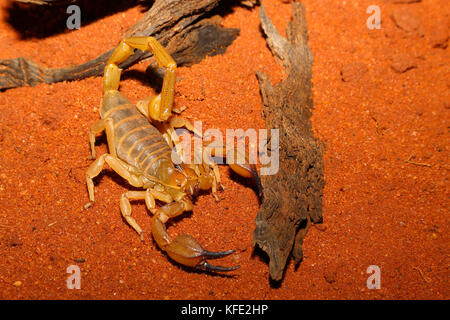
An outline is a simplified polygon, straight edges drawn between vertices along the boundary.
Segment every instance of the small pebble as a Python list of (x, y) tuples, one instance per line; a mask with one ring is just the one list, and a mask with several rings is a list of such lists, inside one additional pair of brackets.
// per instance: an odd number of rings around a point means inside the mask
[(17, 287), (18, 287), (22, 285), (22, 282), (20, 281), (16, 281), (12, 284)]
[(435, 25), (427, 36), (429, 42), (432, 48), (439, 48), (443, 49), (447, 48), (449, 36), (448, 31), (444, 23), (440, 23)]
[(336, 280), (336, 272), (329, 272), (324, 275), (324, 277), (326, 281), (326, 282), (330, 284), (335, 282)]
[(346, 82), (356, 81), (360, 79), (368, 72), (368, 68), (367, 67), (364, 63), (360, 62), (353, 62), (347, 64), (342, 67), (341, 72), (341, 76), (343, 81)]
[(410, 56), (406, 54), (401, 54), (393, 56), (391, 66), (394, 71), (398, 73), (403, 73), (413, 68), (417, 67), (415, 60)]
[(409, 33), (414, 33), (412, 32), (420, 31), (421, 27), (421, 22), (419, 18), (414, 14), (413, 14), (409, 8), (397, 8), (392, 11), (391, 17), (393, 21), (396, 25), (399, 28)]

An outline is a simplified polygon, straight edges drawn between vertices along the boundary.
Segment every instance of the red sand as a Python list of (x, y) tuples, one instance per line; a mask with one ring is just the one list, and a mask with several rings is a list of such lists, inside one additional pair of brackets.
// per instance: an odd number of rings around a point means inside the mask
[[(324, 224), (310, 231), (304, 243), (304, 259), (297, 270), (291, 261), (280, 288), (271, 287), (268, 280), (268, 267), (262, 258), (252, 254), (251, 240), (258, 203), (253, 190), (229, 178), (229, 168), (221, 168), (225, 189), (218, 204), (211, 195), (200, 196), (193, 211), (168, 229), (171, 234), (189, 233), (210, 250), (236, 249), (237, 253), (225, 260), (224, 264), (240, 264), (241, 268), (226, 277), (186, 271), (168, 260), (151, 239), (149, 214), (141, 202), (133, 203), (133, 215), (147, 234), (144, 243), (120, 216), (119, 197), (128, 187), (118, 176), (110, 171), (97, 180), (95, 205), (86, 211), (82, 207), (88, 200), (84, 176), (89, 163), (88, 127), (99, 118), (97, 107), (101, 98), (101, 78), (8, 90), (0, 94), (0, 298), (5, 299), (397, 299), (449, 299), (448, 173), (450, 86), (448, 49), (443, 49), (448, 28), (450, 3), (445, 0), (430, 0), (404, 5), (381, 1), (382, 30), (369, 30), (366, 26), (368, 1), (304, 0), (310, 34), (309, 41), (314, 58), (314, 97), (313, 130), (326, 145), (324, 159), (326, 184), (323, 201)], [(262, 107), (255, 70), (261, 70), (269, 74), (273, 82), (280, 81), (285, 74), (272, 57), (261, 34), (257, 9), (237, 8), (224, 18), (224, 26), (241, 28), (241, 33), (224, 55), (206, 58), (202, 63), (177, 70), (176, 106), (188, 106), (184, 116), (203, 121), (203, 128), (263, 128)], [(8, 3), (2, 0), (0, 15), (0, 59), (25, 56), (42, 65), (55, 68), (85, 62), (115, 45), (123, 31), (142, 17), (141, 8), (134, 8), (100, 19), (78, 30), (40, 39), (21, 40), (19, 34), (6, 22)], [(289, 2), (263, 1), (268, 14), (282, 34), (291, 14)], [(152, 89), (131, 76), (122, 81), (121, 91), (134, 102), (152, 93)], [(77, 264), (82, 271), (81, 290), (68, 290), (66, 267)], [(369, 290), (366, 286), (368, 265), (378, 265), (381, 269), (381, 290)], [(147, 65), (144, 61), (131, 69), (144, 71)], [(100, 154), (107, 150), (104, 144), (96, 148)], [(402, 28), (414, 28), (409, 33)]]

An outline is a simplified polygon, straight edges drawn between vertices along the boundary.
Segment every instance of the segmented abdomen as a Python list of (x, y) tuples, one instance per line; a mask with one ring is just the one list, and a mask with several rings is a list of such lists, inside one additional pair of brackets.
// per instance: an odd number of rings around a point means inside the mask
[(149, 177), (154, 177), (161, 179), (159, 169), (162, 162), (171, 162), (171, 151), (166, 141), (158, 130), (138, 111), (136, 107), (117, 91), (113, 92), (108, 92), (103, 99), (100, 113), (102, 118), (113, 118), (115, 137), (115, 145), (118, 157), (133, 166), (142, 170)]

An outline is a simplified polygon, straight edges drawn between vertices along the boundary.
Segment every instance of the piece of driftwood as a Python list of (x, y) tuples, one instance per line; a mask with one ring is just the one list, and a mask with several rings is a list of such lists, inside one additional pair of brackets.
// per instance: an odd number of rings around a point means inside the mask
[[(188, 66), (199, 62), (207, 55), (213, 55), (223, 53), (239, 33), (239, 29), (223, 28), (220, 24), (220, 17), (210, 17), (211, 11), (219, 5), (220, 0), (193, 0), (189, 1), (177, 0), (156, 0), (152, 7), (147, 11), (142, 19), (124, 34), (118, 37), (118, 41), (122, 38), (132, 36), (154, 36), (164, 45), (179, 65)], [(52, 69), (40, 67), (29, 59), (21, 57), (13, 59), (0, 60), (0, 89), (5, 89), (29, 85), (33, 86), (41, 82), (52, 83), (67, 80), (77, 80), (92, 76), (98, 76), (102, 75), (104, 67), (113, 49), (111, 49), (98, 57), (81, 65)], [(151, 57), (151, 53), (147, 53), (137, 50), (134, 55), (121, 64), (121, 68), (125, 69), (144, 59)]]
[[(281, 37), (266, 14), (264, 8), (260, 7), (260, 17), (262, 28), (267, 38), (268, 45), (274, 55), (281, 60), (287, 75), (286, 79), (273, 87), (267, 76), (261, 72), (257, 72), (264, 107), (263, 112), (267, 128), (279, 128), (279, 169), (278, 173), (261, 177), (264, 195), (260, 210), (256, 218), (256, 226), (253, 236), (253, 245), (257, 244), (270, 258), (269, 267), (271, 280), (280, 281), (290, 253), (297, 264), (302, 260), (302, 243), (311, 223), (322, 222), (322, 196), (324, 184), (322, 155), (323, 151), (323, 144), (313, 136), (310, 120), (313, 105), (311, 80), (313, 59), (307, 43), (308, 32), (303, 6), (295, 1), (292, 5), (293, 11), (293, 19), (287, 26), (287, 39)], [(271, 141), (272, 148), (276, 148)]]
[(66, 4), (78, 1), (76, 0), (13, 0), (16, 2), (28, 4), (39, 5), (59, 5)]

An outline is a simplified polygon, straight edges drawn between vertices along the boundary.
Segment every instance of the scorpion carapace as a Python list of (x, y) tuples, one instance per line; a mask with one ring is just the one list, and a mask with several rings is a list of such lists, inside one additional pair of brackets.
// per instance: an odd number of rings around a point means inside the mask
[[(224, 257), (234, 252), (233, 250), (221, 252), (209, 252), (202, 248), (194, 238), (188, 235), (180, 235), (172, 241), (166, 229), (167, 220), (193, 209), (192, 200), (199, 190), (211, 190), (217, 200), (216, 191), (221, 182), (217, 164), (204, 161), (200, 164), (192, 164), (182, 163), (175, 166), (172, 160), (172, 146), (178, 143), (175, 128), (183, 127), (194, 132), (192, 124), (183, 118), (172, 114), (172, 108), (174, 93), (176, 64), (161, 44), (154, 37), (133, 37), (121, 41), (110, 57), (105, 68), (103, 83), (103, 97), (100, 108), (101, 119), (90, 127), (90, 142), (92, 158), (96, 159), (87, 170), (86, 177), (90, 202), (86, 205), (86, 209), (94, 203), (94, 185), (93, 180), (101, 171), (106, 163), (132, 186), (145, 189), (141, 191), (129, 191), (123, 194), (120, 201), (120, 207), (123, 217), (139, 235), (143, 240), (143, 231), (132, 216), (130, 200), (141, 199), (145, 200), (146, 206), (153, 215), (151, 223), (151, 231), (156, 244), (174, 260), (182, 265), (216, 271), (231, 271), (240, 267), (222, 267), (210, 265), (206, 260)], [(118, 91), (121, 71), (118, 65), (133, 54), (134, 49), (153, 52), (155, 58), (160, 67), (166, 68), (160, 95), (140, 100), (135, 107)], [(96, 134), (106, 130), (109, 153), (96, 157), (94, 148)], [(244, 164), (230, 164), (231, 168), (243, 177), (253, 177), (259, 182), (258, 175), (254, 165)], [(156, 207), (156, 200), (166, 204)]]

